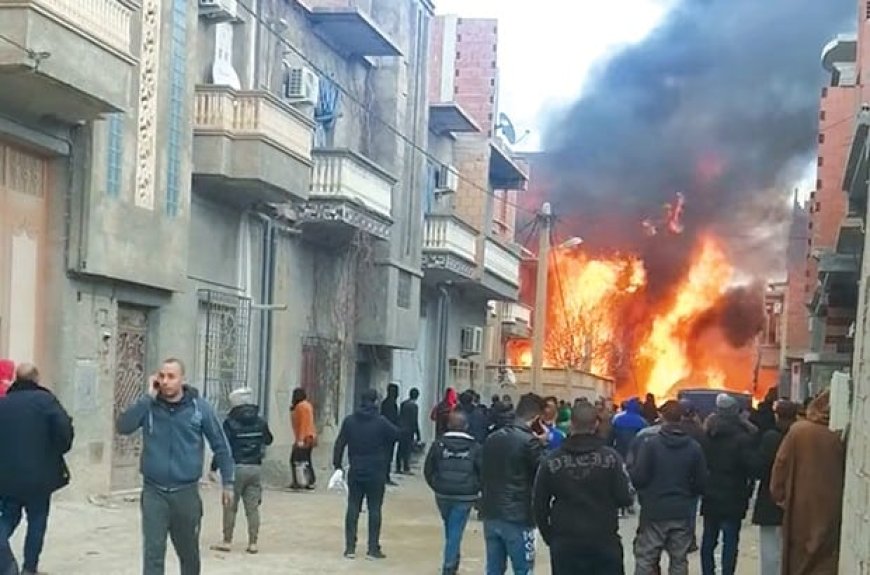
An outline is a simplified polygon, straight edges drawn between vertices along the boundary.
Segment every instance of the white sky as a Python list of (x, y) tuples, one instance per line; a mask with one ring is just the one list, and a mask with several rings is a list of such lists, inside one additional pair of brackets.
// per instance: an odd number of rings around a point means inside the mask
[(591, 2), (582, 0), (538, 0), (532, 3), (516, 0), (435, 0), (437, 14), (456, 14), (463, 17), (491, 17), (499, 20), (499, 58), (500, 80), (499, 110), (509, 115), (515, 126), (518, 136), (530, 129), (530, 133), (516, 148), (523, 150), (537, 150), (548, 112), (570, 104), (580, 93), (591, 66), (604, 58), (620, 45), (639, 41), (657, 24), (666, 12), (670, 0), (612, 0)]

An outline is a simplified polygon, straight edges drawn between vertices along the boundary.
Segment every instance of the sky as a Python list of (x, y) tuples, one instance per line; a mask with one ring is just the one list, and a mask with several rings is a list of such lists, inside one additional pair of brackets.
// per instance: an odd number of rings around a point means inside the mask
[(621, 45), (639, 41), (666, 15), (668, 0), (609, 0), (605, 2), (578, 2), (574, 0), (539, 0), (532, 4), (515, 0), (435, 0), (437, 14), (455, 14), (462, 17), (491, 17), (499, 20), (499, 60), (500, 80), (499, 109), (511, 118), (518, 136), (529, 130), (529, 134), (515, 148), (519, 150), (535, 150), (540, 148), (540, 139), (547, 117), (576, 99), (590, 70)]

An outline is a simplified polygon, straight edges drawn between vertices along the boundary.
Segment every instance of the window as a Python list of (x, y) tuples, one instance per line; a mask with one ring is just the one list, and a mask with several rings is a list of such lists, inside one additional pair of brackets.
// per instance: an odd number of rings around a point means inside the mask
[(811, 219), (808, 223), (808, 229), (811, 230), (813, 229), (813, 222)]
[(399, 270), (399, 274), (397, 292), (397, 306), (403, 309), (410, 309), (411, 305), (412, 279), (411, 274), (402, 270)]
[(826, 119), (826, 112), (825, 110), (821, 110), (819, 113), (819, 118), (821, 121), (825, 121)]
[(816, 184), (816, 189), (819, 190), (822, 188), (822, 181), (821, 179), (817, 179)]
[(819, 156), (817, 162), (818, 167), (822, 167), (824, 164), (824, 158), (821, 156)]
[(461, 52), (459, 51), (457, 51), (455, 57), (456, 60), (460, 60), (461, 58)]
[(117, 197), (120, 195), (123, 172), (123, 147), (124, 125), (124, 113), (116, 113), (109, 117), (107, 128), (108, 135), (107, 142), (107, 159), (106, 192), (110, 197)]
[(181, 168), (183, 138), (186, 127), (185, 121), (188, 49), (187, 44), (187, 0), (173, 0), (172, 9), (172, 31), (170, 41), (170, 69), (169, 122), (167, 152), (166, 214), (172, 218), (178, 213), (182, 183)]
[(827, 97), (828, 93), (828, 87), (823, 87), (821, 91), (821, 95), (823, 99), (824, 98)]
[(816, 201), (814, 205), (815, 207), (815, 211), (817, 212), (821, 211), (821, 203), (820, 201)]
[(820, 133), (818, 136), (818, 143), (820, 144), (824, 144), (825, 140), (825, 135), (824, 133)]
[(866, 3), (865, 14), (866, 19), (870, 19), (870, 1), (867, 1)]

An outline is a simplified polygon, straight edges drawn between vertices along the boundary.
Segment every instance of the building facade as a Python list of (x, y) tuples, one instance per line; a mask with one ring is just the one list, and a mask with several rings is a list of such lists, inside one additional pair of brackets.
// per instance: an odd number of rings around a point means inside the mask
[(857, 90), (855, 68), (855, 41), (853, 37), (840, 36), (824, 48), (822, 62), (830, 80), (821, 93), (819, 120), (817, 185), (809, 200), (807, 277), (809, 318), (809, 348), (804, 357), (799, 398), (815, 394), (829, 385), (832, 372), (849, 367), (851, 363), (853, 347), (852, 329), (857, 301), (858, 265), (850, 246), (856, 222), (850, 216), (846, 195), (842, 192), (843, 180), (854, 124), (851, 120), (855, 113)]
[(301, 385), (313, 397), (326, 440), (363, 388), (384, 388), (391, 378), (393, 350), (417, 346), (422, 268), (422, 207), (427, 176), (428, 90), (428, 37), (433, 8), (426, 0), (198, 2), (182, 0), (102, 0), (64, 9), (57, 1), (0, 1), (0, 32), (14, 43), (0, 41), (0, 312), (0, 356), (37, 363), (74, 418), (78, 437), (70, 457), (74, 489), (101, 492), (137, 487), (140, 439), (116, 436), (113, 423), (119, 412), (143, 393), (146, 377), (168, 355), (185, 360), (188, 382), (224, 413), (229, 390), (246, 385), (255, 389), (262, 408), (276, 431), (276, 446), (270, 450), (270, 470), (282, 473), (292, 440), (287, 414), (292, 389)]
[(411, 352), (398, 352), (394, 380), (404, 391), (417, 386), (421, 391), (421, 405), (428, 409), (439, 400), (448, 386), (460, 391), (473, 388), (484, 394), (489, 390), (485, 331), (488, 313), (500, 313), (500, 302), (515, 301), (519, 290), (519, 252), (514, 243), (514, 204), (516, 193), (525, 187), (528, 172), (515, 158), (497, 124), (498, 33), (496, 20), (437, 16), (433, 22), (429, 56), (428, 185), (424, 191), (423, 282), (420, 300), (421, 319), (418, 349)]

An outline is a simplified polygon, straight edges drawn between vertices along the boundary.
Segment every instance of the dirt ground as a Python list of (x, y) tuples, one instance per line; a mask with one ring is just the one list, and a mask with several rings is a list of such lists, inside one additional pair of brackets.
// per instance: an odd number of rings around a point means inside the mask
[[(208, 550), (209, 545), (218, 541), (220, 536), (219, 489), (213, 485), (202, 488), (205, 510), (202, 534), (203, 574), (209, 575), (252, 574), (297, 574), (375, 573), (385, 575), (440, 574), (442, 532), (432, 497), (422, 478), (418, 476), (400, 479), (400, 486), (389, 490), (385, 505), (382, 544), (388, 559), (377, 562), (368, 561), (361, 557), (351, 561), (342, 558), (344, 498), (337, 494), (326, 492), (323, 485), (313, 493), (292, 493), (281, 490), (269, 490), (264, 495), (259, 555), (251, 556), (244, 553), (245, 523), (242, 512), (236, 527), (236, 544), (233, 553), (220, 553)], [(59, 497), (53, 506), (46, 546), (40, 567), (51, 575), (134, 575), (141, 572), (141, 549), (138, 500), (133, 496), (108, 500), (72, 501)], [(464, 540), (462, 574), (480, 574), (484, 573), (482, 523), (471, 520)], [(757, 529), (746, 524), (742, 533), (741, 556), (738, 572), (742, 575), (755, 575), (757, 571)], [(634, 573), (630, 549), (636, 523), (631, 517), (622, 523), (627, 574)], [(537, 575), (550, 575), (549, 559), (545, 545), (540, 541)], [(179, 573), (170, 546), (166, 573)], [(19, 529), (13, 540), (16, 555), (20, 554), (23, 530)], [(697, 554), (691, 558), (691, 574), (700, 573)], [(360, 540), (365, 541), (365, 518), (363, 514), (360, 523)], [(328, 477), (324, 469), (320, 477)]]

